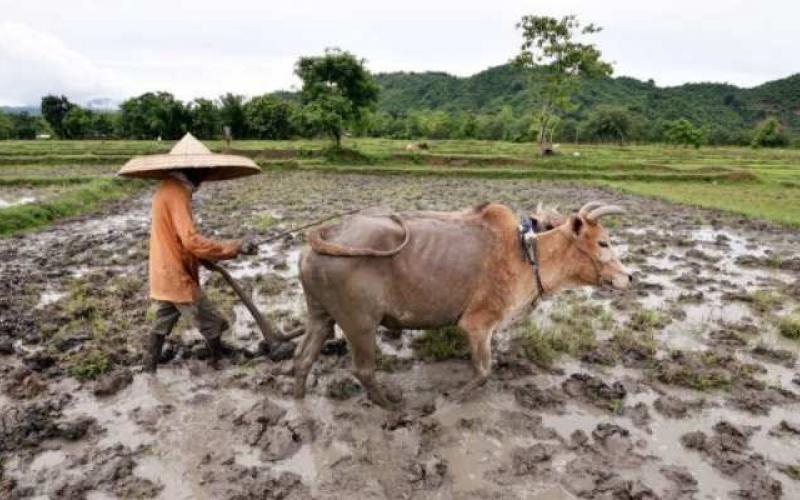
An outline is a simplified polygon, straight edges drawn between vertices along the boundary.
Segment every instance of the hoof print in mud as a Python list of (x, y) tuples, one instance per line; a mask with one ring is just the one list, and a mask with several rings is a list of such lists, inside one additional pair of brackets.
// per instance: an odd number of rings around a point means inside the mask
[(741, 488), (735, 495), (745, 498), (776, 500), (783, 497), (783, 487), (781, 482), (776, 480), (769, 475), (765, 458), (760, 453), (750, 453), (749, 439), (758, 429), (754, 427), (738, 426), (726, 421), (721, 421), (713, 426), (714, 434), (710, 436), (702, 431), (694, 431), (681, 436), (681, 443), (688, 449), (696, 451), (716, 469), (734, 480)]
[(627, 393), (627, 391), (622, 383), (617, 380), (610, 385), (599, 378), (589, 374), (583, 373), (575, 373), (562, 383), (562, 389), (568, 395), (600, 408), (613, 412), (615, 412), (621, 409), (621, 404)]
[(115, 394), (129, 385), (133, 382), (133, 375), (131, 371), (125, 367), (121, 369), (113, 370), (101, 376), (95, 383), (93, 389), (94, 395), (100, 397), (107, 397)]
[(541, 389), (535, 384), (527, 384), (514, 389), (514, 396), (517, 403), (524, 408), (534, 410), (561, 411), (565, 405), (565, 400), (563, 393), (554, 388)]
[(233, 421), (235, 425), (245, 427), (246, 443), (261, 450), (262, 459), (266, 461), (277, 461), (286, 459), (296, 453), (303, 442), (310, 442), (313, 437), (313, 423), (309, 420), (285, 420), (286, 410), (267, 400), (256, 404), (248, 411), (236, 417)]
[(325, 394), (328, 398), (336, 400), (346, 400), (361, 393), (362, 391), (360, 384), (351, 378), (345, 377), (341, 377), (335, 379), (328, 384), (325, 391)]

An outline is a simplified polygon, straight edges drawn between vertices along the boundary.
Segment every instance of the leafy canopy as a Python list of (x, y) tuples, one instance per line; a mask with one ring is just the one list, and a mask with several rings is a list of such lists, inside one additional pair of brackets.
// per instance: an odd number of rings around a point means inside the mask
[(523, 41), (519, 52), (513, 61), (516, 66), (529, 71), (531, 75), (532, 89), (539, 92), (542, 106), (537, 116), (540, 149), (544, 152), (544, 144), (547, 137), (552, 135), (558, 122), (556, 118), (558, 114), (575, 109), (570, 99), (577, 91), (579, 77), (599, 78), (611, 75), (613, 71), (611, 64), (601, 60), (601, 53), (594, 44), (577, 41), (576, 37), (596, 34), (602, 29), (594, 24), (582, 25), (574, 15), (565, 16), (560, 19), (546, 16), (525, 15), (517, 26), (522, 32)]
[(785, 133), (779, 121), (775, 117), (770, 117), (758, 124), (752, 139), (751, 147), (784, 147), (788, 145), (789, 141), (788, 137)]
[(57, 136), (61, 138), (69, 138), (65, 132), (63, 122), (69, 111), (76, 106), (65, 96), (48, 95), (41, 98), (41, 113), (45, 120)]
[(308, 121), (332, 137), (338, 148), (345, 127), (355, 125), (363, 116), (366, 111), (374, 109), (379, 94), (379, 86), (365, 67), (365, 61), (348, 52), (337, 49), (326, 49), (325, 54), (321, 56), (301, 57), (296, 64), (295, 73), (303, 82), (301, 93), (301, 100), (306, 106), (309, 116)]

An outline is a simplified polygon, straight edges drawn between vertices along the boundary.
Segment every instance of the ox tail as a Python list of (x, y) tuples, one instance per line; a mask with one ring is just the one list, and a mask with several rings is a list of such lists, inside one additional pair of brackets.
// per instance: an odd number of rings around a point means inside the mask
[(319, 229), (310, 233), (308, 239), (310, 245), (313, 251), (320, 254), (332, 256), (352, 257), (361, 256), (386, 257), (395, 255), (402, 251), (409, 242), (410, 238), (410, 232), (405, 222), (398, 215), (391, 215), (390, 218), (398, 224), (403, 229), (404, 235), (404, 239), (396, 248), (388, 250), (378, 250), (366, 248), (355, 248), (328, 241), (323, 236), (324, 228)]

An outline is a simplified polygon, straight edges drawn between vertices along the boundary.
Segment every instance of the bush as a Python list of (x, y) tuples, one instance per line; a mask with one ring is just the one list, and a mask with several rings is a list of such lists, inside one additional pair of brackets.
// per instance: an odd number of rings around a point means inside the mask
[(698, 148), (706, 142), (706, 133), (704, 129), (695, 126), (685, 118), (666, 123), (664, 131), (666, 142), (673, 144), (687, 146), (691, 145)]
[(768, 118), (757, 125), (750, 145), (755, 148), (760, 147), (785, 147), (789, 144), (789, 140), (780, 123), (776, 118)]

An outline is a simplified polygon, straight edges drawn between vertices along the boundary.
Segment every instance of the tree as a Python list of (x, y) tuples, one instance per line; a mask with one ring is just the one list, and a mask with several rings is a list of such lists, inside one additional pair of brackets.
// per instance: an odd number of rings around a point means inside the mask
[(66, 138), (63, 125), (63, 121), (67, 114), (75, 105), (69, 101), (66, 96), (47, 95), (41, 98), (41, 113), (56, 135), (61, 138)]
[(789, 139), (779, 121), (775, 117), (771, 117), (764, 120), (757, 125), (750, 145), (755, 148), (760, 147), (786, 147), (789, 143)]
[(91, 114), (91, 129), (90, 136), (97, 138), (108, 138), (114, 135), (114, 116), (112, 113), (104, 112), (96, 112)]
[(12, 125), (12, 137), (19, 139), (35, 139), (39, 128), (39, 120), (35, 117), (30, 116), (27, 112), (9, 115)]
[(527, 15), (516, 26), (522, 30), (523, 40), (519, 53), (514, 60), (515, 65), (529, 71), (532, 88), (538, 91), (541, 108), (536, 118), (538, 122), (538, 141), (540, 153), (544, 154), (546, 147), (546, 138), (551, 135), (555, 117), (574, 108), (571, 98), (577, 91), (579, 77), (600, 78), (610, 76), (614, 70), (611, 65), (601, 59), (601, 53), (594, 44), (577, 42), (575, 38), (580, 35), (590, 35), (598, 33), (601, 28), (593, 24), (582, 26), (574, 14), (558, 19), (545, 16)]
[(268, 95), (264, 95), (250, 99), (245, 106), (245, 114), (247, 126), (251, 136), (261, 139), (277, 140), (290, 138), (292, 132), (291, 129), (290, 117), (292, 113), (291, 105), (272, 96)]
[(301, 57), (296, 64), (295, 73), (303, 82), (301, 97), (302, 103), (309, 107), (308, 115), (323, 131), (334, 139), (337, 148), (341, 147), (341, 138), (345, 127), (354, 125), (366, 111), (374, 109), (379, 91), (379, 86), (365, 66), (365, 60), (357, 58), (351, 53), (337, 49), (326, 49), (324, 56)]
[(322, 133), (331, 136), (334, 140), (337, 148), (341, 148), (341, 138), (345, 124), (345, 117), (352, 115), (352, 105), (347, 99), (337, 93), (331, 93), (329, 94), (321, 94), (311, 102), (304, 106), (304, 119), (308, 131), (314, 135)]
[(579, 135), (585, 139), (591, 138), (602, 141), (611, 141), (618, 142), (621, 146), (630, 135), (633, 127), (633, 118), (626, 108), (615, 106), (598, 106), (589, 116), (586, 122), (581, 125)]
[(220, 104), (219, 108), (222, 125), (230, 127), (231, 133), (234, 138), (243, 138), (247, 136), (247, 128), (244, 107), (244, 96), (227, 93), (219, 97)]
[(0, 140), (9, 139), (13, 137), (13, 132), (14, 132), (12, 120), (0, 109)]
[(687, 146), (692, 145), (697, 149), (705, 142), (706, 138), (705, 132), (702, 128), (693, 126), (692, 123), (685, 119), (681, 119), (666, 123), (664, 133), (667, 142), (674, 144)]
[(222, 123), (220, 111), (212, 100), (202, 98), (198, 98), (188, 105), (191, 125), (190, 130), (195, 136), (202, 139), (212, 139), (221, 135), (222, 131)]
[(190, 123), (190, 114), (181, 101), (176, 99), (172, 94), (165, 92), (149, 92), (125, 101), (120, 105), (119, 123), (120, 135), (130, 138), (143, 139), (150, 139), (158, 137), (166, 139), (178, 139), (188, 130)]
[(62, 128), (62, 137), (68, 139), (83, 139), (87, 137), (91, 131), (92, 121), (92, 115), (78, 106), (73, 106), (64, 116), (61, 124)]

